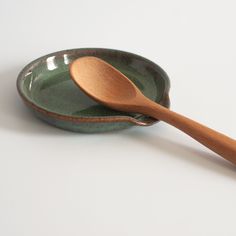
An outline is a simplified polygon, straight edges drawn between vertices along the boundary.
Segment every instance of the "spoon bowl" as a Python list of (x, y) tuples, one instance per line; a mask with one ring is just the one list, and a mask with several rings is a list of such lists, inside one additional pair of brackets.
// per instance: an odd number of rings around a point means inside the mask
[[(141, 96), (141, 92), (137, 88), (133, 82), (128, 79), (125, 75), (115, 68), (108, 63), (98, 58), (90, 56), (91, 57), (84, 57), (80, 58), (73, 62), (70, 66), (70, 71), (72, 78), (83, 91), (91, 97), (99, 102), (111, 107), (110, 105), (111, 103), (113, 108), (124, 111), (126, 104), (130, 105), (131, 101), (135, 99), (137, 96)], [(107, 99), (109, 99), (109, 104), (107, 103)], [(99, 75), (99, 79), (93, 79), (98, 77)]]

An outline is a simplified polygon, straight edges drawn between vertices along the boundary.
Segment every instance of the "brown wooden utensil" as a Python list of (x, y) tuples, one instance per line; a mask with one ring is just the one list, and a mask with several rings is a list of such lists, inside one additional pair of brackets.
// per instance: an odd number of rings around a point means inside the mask
[(144, 114), (166, 122), (182, 131), (213, 151), (229, 161), (236, 164), (236, 140), (235, 140), (220, 133), (183, 116), (172, 111), (152, 101), (143, 95), (140, 91), (125, 75), (108, 63), (98, 58), (89, 56), (80, 58), (72, 62), (70, 66), (70, 73), (73, 80), (84, 92), (97, 101), (113, 109), (121, 111), (132, 112)]

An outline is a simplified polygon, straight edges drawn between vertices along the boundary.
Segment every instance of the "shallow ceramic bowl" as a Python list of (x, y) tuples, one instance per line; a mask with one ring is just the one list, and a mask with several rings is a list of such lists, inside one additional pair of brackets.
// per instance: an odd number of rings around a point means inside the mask
[(101, 132), (122, 129), (135, 125), (146, 126), (154, 124), (157, 120), (138, 114), (132, 114), (124, 113), (112, 110), (97, 103), (92, 100), (79, 89), (70, 78), (68, 65), (72, 61), (80, 57), (87, 56), (96, 56), (108, 62), (118, 69), (134, 82), (141, 91), (148, 97), (154, 101), (166, 107), (169, 107), (169, 98), (168, 94), (170, 85), (167, 74), (156, 64), (140, 56), (130, 53), (122, 51), (108, 49), (90, 48), (84, 49), (74, 49), (61, 51), (50, 54), (37, 59), (26, 66), (20, 73), (17, 80), (17, 88), (20, 95), (25, 103), (36, 115), (36, 116), (54, 126), (64, 129), (79, 132)]

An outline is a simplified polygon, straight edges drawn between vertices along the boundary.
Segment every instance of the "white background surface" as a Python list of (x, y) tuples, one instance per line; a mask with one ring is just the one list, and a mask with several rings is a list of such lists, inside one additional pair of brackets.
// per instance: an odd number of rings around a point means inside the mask
[(24, 106), (16, 92), (15, 83), (18, 72), (30, 61), (43, 55), (63, 49), (85, 47), (103, 47), (120, 49), (139, 54), (152, 60), (163, 67), (171, 78), (171, 94), (172, 109), (199, 121), (236, 139), (236, 111), (235, 107), (236, 63), (236, 6), (234, 0), (181, 0), (177, 1), (163, 0), (130, 1), (126, 0), (72, 1), (52, 1), (0, 0), (0, 83), (0, 236), (52, 236), (77, 235), (126, 236), (157, 235), (166, 236), (179, 235), (183, 236), (236, 235), (235, 219), (236, 207), (236, 168), (177, 130), (163, 123), (147, 128), (138, 127), (116, 133), (87, 135), (71, 133), (51, 127), (33, 117)]

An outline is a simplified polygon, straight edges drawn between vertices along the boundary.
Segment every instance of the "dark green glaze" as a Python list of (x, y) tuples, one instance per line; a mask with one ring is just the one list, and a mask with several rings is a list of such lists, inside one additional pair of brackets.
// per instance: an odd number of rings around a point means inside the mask
[(53, 53), (40, 58), (32, 62), (23, 69), (19, 75), (17, 81), (17, 87), (20, 94), (25, 102), (35, 113), (39, 118), (57, 127), (78, 132), (101, 132), (121, 129), (129, 127), (135, 124), (144, 126), (154, 124), (157, 120), (137, 114), (128, 114), (112, 110), (95, 102), (82, 92), (74, 83), (70, 78), (68, 65), (73, 60), (83, 56), (96, 56), (103, 59), (117, 68), (136, 84), (139, 89), (149, 98), (169, 108), (169, 99), (168, 95), (169, 89), (169, 79), (165, 72), (158, 66), (152, 62), (140, 56), (133, 54), (116, 50), (106, 49), (73, 49)]

